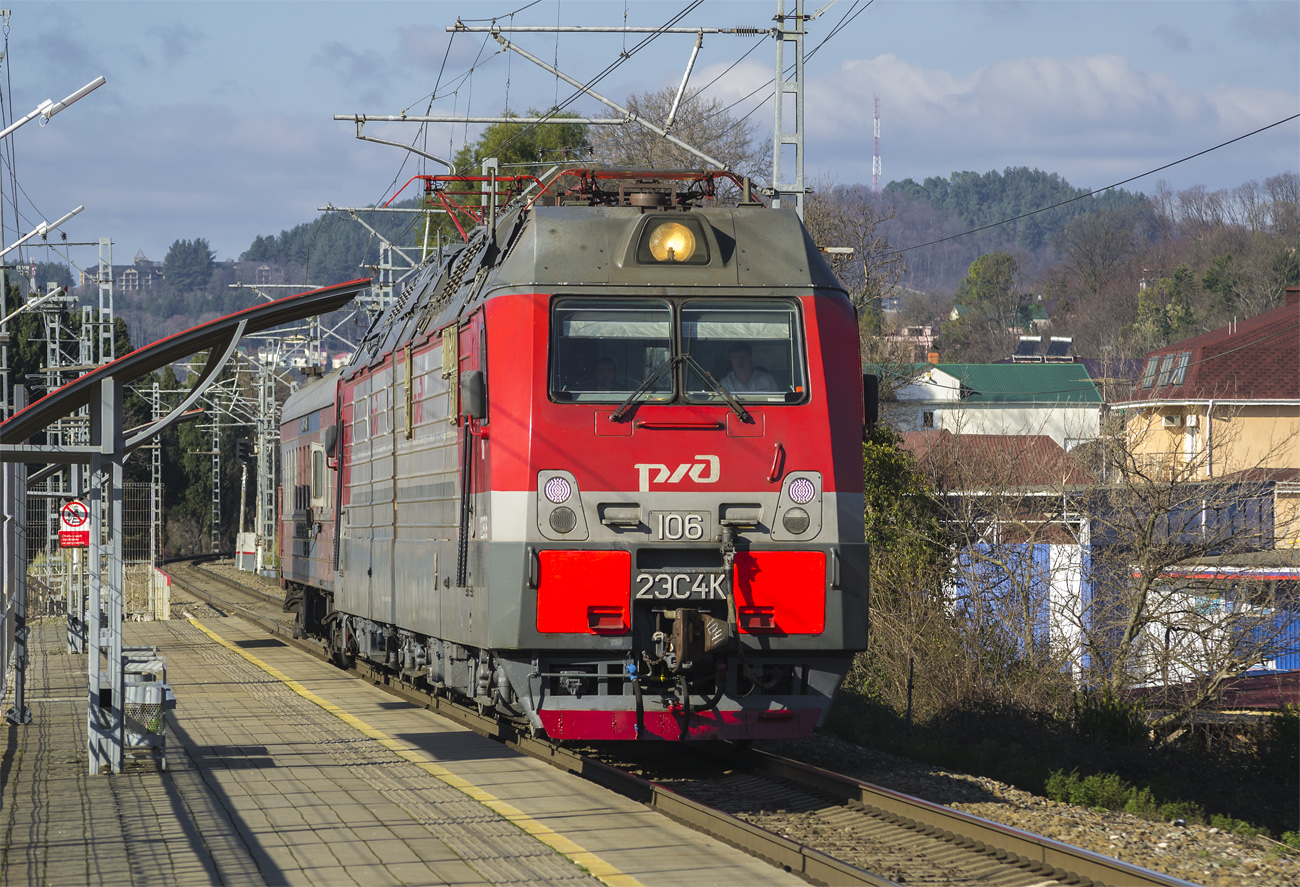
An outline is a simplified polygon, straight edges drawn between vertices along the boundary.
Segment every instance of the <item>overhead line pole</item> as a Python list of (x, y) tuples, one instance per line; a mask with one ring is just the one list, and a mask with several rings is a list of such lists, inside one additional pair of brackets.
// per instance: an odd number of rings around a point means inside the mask
[[(773, 173), (772, 178), (773, 208), (783, 208), (789, 202), (801, 220), (804, 216), (805, 181), (804, 176), (804, 60), (803, 45), (805, 17), (803, 13), (803, 0), (795, 0), (795, 13), (789, 16), (785, 15), (785, 0), (778, 0), (775, 73), (776, 77)], [(792, 182), (783, 181), (781, 148), (786, 145), (794, 146), (794, 178)], [(784, 99), (787, 94), (794, 97), (794, 126), (790, 133), (785, 132)], [(788, 81), (785, 74), (784, 53), (786, 43), (790, 43), (795, 54), (794, 79)], [(787, 27), (787, 21), (791, 21), (793, 26)]]

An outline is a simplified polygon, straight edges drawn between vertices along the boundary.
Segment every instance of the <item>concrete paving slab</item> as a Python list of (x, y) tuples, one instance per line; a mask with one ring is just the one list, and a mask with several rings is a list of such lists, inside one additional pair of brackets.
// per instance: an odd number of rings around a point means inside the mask
[(446, 783), (461, 778), (550, 833), (579, 846), (611, 885), (794, 884), (801, 881), (583, 780), (522, 756), (366, 684), (235, 619), (221, 619), (208, 625), (229, 647), (185, 622), (127, 624), (127, 644), (157, 645), (168, 658), (168, 677), (179, 706), (168, 718), (168, 771), (148, 762), (111, 776), (87, 775), (84, 657), (64, 653), (64, 625), (54, 621), (33, 624), (27, 694), (36, 722), (7, 732), (0, 771), (0, 883), (449, 884), (596, 883), (575, 861)]

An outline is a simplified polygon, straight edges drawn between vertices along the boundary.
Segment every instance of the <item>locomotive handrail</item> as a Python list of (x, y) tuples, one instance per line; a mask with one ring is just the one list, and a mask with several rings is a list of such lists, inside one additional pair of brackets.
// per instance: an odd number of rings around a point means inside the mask
[(723, 429), (726, 423), (718, 421), (700, 421), (696, 422), (684, 420), (680, 421), (652, 421), (638, 420), (633, 423), (635, 427), (653, 430), (658, 429)]

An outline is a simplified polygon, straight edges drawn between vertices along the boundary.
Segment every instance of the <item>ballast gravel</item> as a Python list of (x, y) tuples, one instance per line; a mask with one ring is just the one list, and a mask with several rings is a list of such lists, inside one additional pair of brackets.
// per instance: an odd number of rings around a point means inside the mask
[(1241, 836), (1211, 827), (1154, 822), (1120, 812), (1104, 811), (1057, 802), (987, 778), (953, 772), (820, 735), (808, 739), (758, 742), (757, 748), (953, 808), (960, 811), (1209, 887), (1248, 885), (1293, 887), (1300, 884), (1300, 854), (1266, 838)]

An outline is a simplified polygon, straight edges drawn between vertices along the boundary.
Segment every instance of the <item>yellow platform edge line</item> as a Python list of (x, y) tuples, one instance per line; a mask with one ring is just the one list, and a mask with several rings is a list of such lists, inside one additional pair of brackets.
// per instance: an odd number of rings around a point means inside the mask
[(444, 783), (487, 807), (542, 843), (564, 856), (610, 887), (645, 887), (634, 877), (623, 873), (613, 865), (515, 807), (414, 751), (336, 705), (314, 693), (273, 666), (231, 643), (192, 617), (187, 620), (214, 641), (259, 668), (303, 698), (311, 702)]

